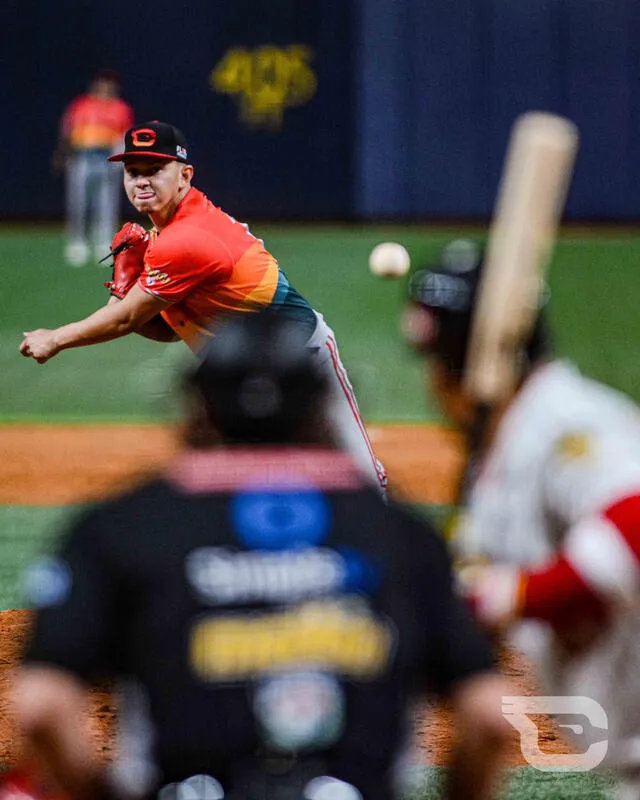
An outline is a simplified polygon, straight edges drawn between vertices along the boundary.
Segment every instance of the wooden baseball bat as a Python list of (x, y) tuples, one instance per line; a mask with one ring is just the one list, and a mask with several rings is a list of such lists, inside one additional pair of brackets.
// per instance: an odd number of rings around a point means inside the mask
[(466, 368), (463, 378), (465, 389), (481, 406), (490, 407), (508, 398), (516, 384), (521, 347), (531, 332), (539, 310), (540, 297), (572, 174), (578, 143), (578, 132), (575, 125), (564, 117), (542, 112), (530, 112), (518, 117), (512, 129), (490, 231), (483, 274), (473, 319)]

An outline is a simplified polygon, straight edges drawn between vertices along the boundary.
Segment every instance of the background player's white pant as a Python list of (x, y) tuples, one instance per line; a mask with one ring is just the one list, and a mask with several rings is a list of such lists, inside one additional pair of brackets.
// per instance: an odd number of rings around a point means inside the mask
[(70, 156), (67, 167), (66, 200), (67, 235), (69, 242), (91, 243), (96, 249), (96, 256), (103, 250), (102, 255), (108, 255), (111, 240), (116, 230), (119, 214), (119, 197), (121, 178), (117, 168), (106, 160), (108, 153), (90, 151), (86, 153), (80, 152)]
[(350, 453), (356, 463), (380, 488), (384, 493), (387, 483), (386, 470), (376, 457), (359, 410), (355, 395), (344, 366), (341, 361), (334, 334), (321, 315), (316, 312), (317, 326), (308, 343), (309, 347), (317, 349), (317, 355), (329, 378), (330, 384), (329, 411), (330, 422), (335, 425), (338, 444)]
[(635, 779), (625, 778), (620, 782), (617, 788), (612, 796), (612, 800), (638, 800), (640, 797), (640, 777), (636, 777)]

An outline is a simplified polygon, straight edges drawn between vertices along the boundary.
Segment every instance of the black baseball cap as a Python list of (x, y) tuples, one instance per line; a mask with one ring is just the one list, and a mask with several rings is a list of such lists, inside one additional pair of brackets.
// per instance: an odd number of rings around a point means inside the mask
[(109, 157), (108, 161), (124, 161), (129, 158), (140, 157), (158, 158), (188, 163), (188, 149), (186, 140), (181, 131), (171, 124), (155, 120), (139, 124), (128, 130), (125, 135), (125, 141), (124, 152)]

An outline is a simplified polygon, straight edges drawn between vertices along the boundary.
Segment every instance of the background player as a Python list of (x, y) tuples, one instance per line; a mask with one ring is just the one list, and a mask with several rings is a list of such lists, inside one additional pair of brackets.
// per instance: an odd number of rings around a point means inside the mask
[[(521, 375), (515, 395), (488, 420), (476, 475), (471, 485), (457, 543), (464, 558), (493, 560), (494, 566), (473, 568), (469, 592), (479, 620), (498, 630), (520, 621), (515, 642), (536, 659), (548, 695), (586, 696), (600, 703), (608, 718), (608, 732), (598, 728), (577, 737), (580, 752), (608, 736), (607, 765), (617, 769), (624, 783), (622, 797), (640, 797), (640, 601), (640, 413), (631, 400), (582, 376), (571, 364), (551, 358), (542, 312), (520, 355)], [(469, 246), (446, 249), (441, 264), (417, 273), (411, 281), (411, 302), (404, 317), (404, 330), (412, 345), (429, 356), (430, 387), (446, 413), (467, 432), (473, 431), (476, 412), (474, 401), (464, 393), (462, 380), (469, 341), (470, 326), (483, 265), (479, 251), (471, 259)]]
[(118, 797), (161, 797), (223, 797), (386, 799), (395, 795), (391, 773), (405, 733), (407, 703), (421, 686), (450, 696), (460, 725), (458, 753), (451, 776), (449, 796), (469, 800), (488, 796), (508, 729), (499, 709), (508, 684), (494, 671), (488, 645), (453, 592), (448, 558), (440, 538), (422, 522), (381, 499), (348, 458), (327, 439), (328, 383), (299, 326), (270, 311), (231, 319), (207, 345), (188, 383), (194, 399), (188, 424), (189, 446), (161, 476), (84, 514), (72, 527), (57, 560), (32, 567), (27, 583), (38, 611), (33, 638), (14, 691), (16, 712), (32, 752), (73, 798), (103, 796), (105, 779), (80, 724), (87, 683), (105, 675), (130, 682), (120, 714), (125, 730), (137, 735), (119, 742)]
[(65, 258), (71, 266), (82, 266), (89, 260), (92, 245), (97, 261), (104, 257), (118, 224), (119, 198), (119, 175), (105, 160), (121, 146), (124, 133), (134, 122), (132, 107), (119, 97), (120, 83), (118, 73), (106, 68), (95, 75), (86, 93), (74, 99), (65, 110), (60, 122), (59, 135), (53, 158), (54, 169), (66, 169), (66, 236)]
[(117, 252), (111, 289), (112, 302), (83, 320), (53, 330), (41, 329), (26, 333), (20, 348), (22, 354), (43, 363), (64, 349), (109, 341), (133, 332), (164, 341), (181, 338), (195, 351), (226, 314), (251, 312), (269, 306), (288, 319), (295, 321), (307, 332), (309, 343), (331, 380), (332, 424), (337, 427), (339, 439), (383, 490), (386, 485), (386, 475), (371, 446), (347, 373), (341, 362), (334, 334), (322, 317), (295, 291), (262, 241), (253, 236), (246, 227), (216, 207), (191, 184), (194, 168), (189, 162), (187, 144), (182, 133), (170, 124), (155, 121), (141, 124), (126, 132), (124, 152), (110, 159), (124, 161), (124, 183), (127, 196), (136, 210), (149, 216), (154, 226), (149, 236), (140, 226), (127, 224), (113, 240), (113, 250)]

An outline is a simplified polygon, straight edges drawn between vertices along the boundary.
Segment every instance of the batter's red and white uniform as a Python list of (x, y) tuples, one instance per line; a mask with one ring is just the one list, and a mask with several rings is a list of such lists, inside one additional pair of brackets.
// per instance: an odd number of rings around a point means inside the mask
[[(609, 719), (607, 764), (640, 770), (640, 488), (640, 411), (626, 396), (586, 378), (568, 363), (557, 361), (538, 368), (526, 382), (501, 421), (497, 436), (472, 490), (459, 540), (464, 554), (524, 567), (524, 580), (519, 583), (519, 608), (523, 621), (513, 640), (537, 661), (548, 695), (587, 696), (601, 704)], [(594, 742), (603, 739), (602, 731), (594, 731)], [(500, 602), (500, 589), (496, 584), (494, 602)]]
[(192, 187), (180, 204), (168, 225), (159, 232), (153, 231), (138, 285), (142, 290), (171, 303), (161, 316), (195, 353), (202, 336), (210, 336), (217, 323), (230, 314), (254, 312), (265, 307), (272, 307), (308, 330), (310, 347), (314, 349), (330, 380), (330, 419), (335, 426), (338, 443), (349, 451), (358, 465), (384, 490), (387, 474), (375, 455), (364, 425), (348, 375), (341, 361), (333, 332), (323, 319), (291, 285), (275, 259), (266, 249), (262, 240), (255, 237), (248, 228), (211, 203), (203, 193)]

